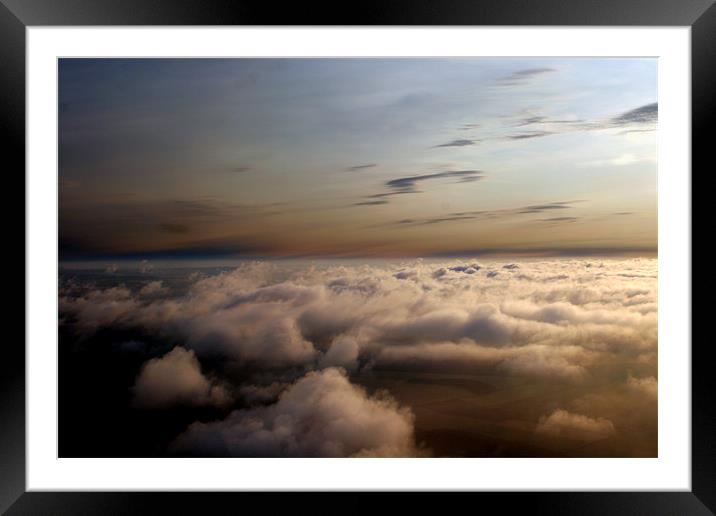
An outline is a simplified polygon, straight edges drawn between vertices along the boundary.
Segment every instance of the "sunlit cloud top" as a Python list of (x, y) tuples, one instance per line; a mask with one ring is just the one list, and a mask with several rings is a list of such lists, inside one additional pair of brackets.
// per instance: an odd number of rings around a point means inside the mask
[(486, 58), (378, 59), (61, 59), (59, 67), (59, 154), (60, 258), (64, 260), (130, 257), (266, 256), (391, 257), (498, 253), (554, 254), (653, 253), (656, 249), (656, 191), (657, 61), (650, 58)]

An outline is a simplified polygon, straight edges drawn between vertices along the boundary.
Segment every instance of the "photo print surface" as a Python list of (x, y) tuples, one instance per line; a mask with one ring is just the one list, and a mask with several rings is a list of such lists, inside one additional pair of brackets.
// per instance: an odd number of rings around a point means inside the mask
[(451, 58), (59, 59), (59, 316), (59, 453), (61, 457), (657, 457), (657, 60), (652, 58)]

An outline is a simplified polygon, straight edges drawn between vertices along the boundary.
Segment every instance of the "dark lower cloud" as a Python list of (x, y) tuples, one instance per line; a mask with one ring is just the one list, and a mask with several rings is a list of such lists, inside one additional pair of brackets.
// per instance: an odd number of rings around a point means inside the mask
[(209, 259), (227, 257), (259, 258), (273, 255), (278, 250), (269, 243), (260, 243), (243, 242), (238, 239), (208, 239), (210, 240), (191, 241), (183, 245), (169, 245), (165, 248), (159, 249), (146, 249), (129, 251), (116, 248), (108, 245), (100, 247), (96, 245), (91, 241), (75, 242), (60, 242), (59, 252), (61, 261), (118, 260), (165, 259), (169, 260), (180, 259)]
[[(150, 255), (179, 256), (214, 256), (223, 252), (234, 254), (248, 252), (261, 254), (271, 248), (270, 239), (257, 228), (256, 223), (266, 221), (282, 212), (282, 207), (275, 205), (244, 205), (226, 202), (220, 199), (208, 198), (180, 199), (156, 201), (135, 201), (131, 199), (104, 202), (96, 206), (75, 206), (68, 202), (63, 207), (60, 218), (60, 235), (59, 248), (61, 260), (107, 256), (135, 256)], [(226, 227), (229, 222), (233, 222), (235, 226)]]

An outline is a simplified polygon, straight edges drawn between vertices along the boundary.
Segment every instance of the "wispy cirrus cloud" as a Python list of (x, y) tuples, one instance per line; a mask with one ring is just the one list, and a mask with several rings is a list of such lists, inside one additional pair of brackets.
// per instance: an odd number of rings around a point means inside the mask
[(230, 169), (229, 172), (240, 174), (240, 173), (244, 173), (249, 172), (253, 170), (253, 168), (249, 166), (238, 166)]
[(369, 206), (386, 204), (388, 199), (397, 195), (417, 194), (422, 192), (416, 188), (418, 184), (423, 182), (444, 179), (454, 179), (453, 183), (466, 183), (478, 181), (484, 178), (484, 172), (479, 170), (460, 170), (458, 171), (447, 171), (418, 175), (401, 177), (384, 182), (387, 191), (369, 195), (365, 197), (365, 200), (354, 203), (353, 206)]
[(549, 218), (538, 219), (537, 222), (552, 224), (569, 223), (577, 222), (579, 220), (579, 217), (553, 217)]
[(534, 213), (541, 213), (546, 211), (567, 209), (572, 208), (572, 204), (582, 202), (582, 200), (577, 200), (575, 201), (563, 201), (540, 204), (530, 205), (519, 209), (519, 213), (523, 214)]
[[(564, 118), (556, 118), (540, 114), (519, 115), (516, 121), (498, 126), (498, 131), (482, 135), (478, 138), (460, 138), (434, 147), (457, 147), (473, 145), (478, 142), (531, 140), (556, 135), (578, 132), (596, 131), (622, 128), (621, 134), (628, 134), (638, 132), (650, 132), (655, 130), (658, 117), (658, 103), (655, 102), (638, 107), (608, 118), (588, 120), (568, 117)], [(477, 123), (460, 126), (460, 130), (481, 128)], [(505, 118), (514, 118), (507, 115)]]
[(404, 221), (400, 222), (403, 224), (422, 225), (429, 225), (442, 223), (447, 222), (451, 222), (469, 220), (477, 218), (473, 216), (449, 216), (445, 217), (430, 218), (419, 220), (411, 220), (408, 222)]
[(350, 166), (345, 169), (347, 171), (359, 171), (377, 167), (377, 164), (373, 163), (372, 164), (368, 164), (360, 165)]
[(375, 200), (373, 201), (365, 201), (359, 202), (352, 204), (355, 206), (371, 206), (388, 204), (388, 201), (384, 200)]
[(643, 155), (639, 155), (629, 153), (607, 158), (608, 159), (592, 160), (578, 164), (578, 166), (587, 167), (623, 166), (644, 162), (656, 162), (655, 156)]
[(507, 136), (506, 139), (513, 140), (523, 140), (528, 139), (539, 138), (551, 135), (556, 133), (549, 131), (534, 131), (532, 132), (515, 134)]
[(463, 170), (461, 171), (450, 171), (419, 175), (402, 177), (387, 181), (385, 184), (388, 188), (399, 191), (407, 192), (414, 191), (417, 184), (426, 181), (438, 179), (455, 178), (460, 182), (466, 179), (473, 180), (478, 180), (484, 178), (484, 172), (477, 170)]
[[(585, 202), (585, 200), (580, 200), (560, 201), (525, 206), (518, 208), (514, 208), (495, 210), (479, 210), (449, 213), (443, 216), (424, 218), (413, 218), (403, 219), (386, 224), (386, 226), (401, 227), (405, 227), (429, 225), (442, 223), (466, 221), (471, 220), (483, 220), (498, 219), (535, 214), (547, 214), (557, 210), (564, 210), (573, 208), (574, 204)], [(580, 218), (571, 216), (537, 219), (533, 222), (559, 223), (576, 222)]]
[(475, 144), (480, 140), (461, 139), (457, 139), (443, 144), (436, 145), (435, 148), (448, 147), (459, 147), (470, 146)]
[(579, 119), (553, 119), (546, 116), (529, 116), (522, 119), (514, 125), (517, 127), (521, 127), (538, 124), (577, 124), (585, 122)]
[(497, 83), (502, 86), (522, 85), (528, 83), (533, 79), (540, 76), (554, 72), (556, 72), (556, 69), (548, 67), (538, 67), (536, 68), (532, 68), (520, 70), (502, 78), (498, 79)]
[(611, 119), (612, 123), (616, 125), (649, 124), (656, 123), (658, 118), (658, 103), (654, 102), (631, 110), (624, 113)]

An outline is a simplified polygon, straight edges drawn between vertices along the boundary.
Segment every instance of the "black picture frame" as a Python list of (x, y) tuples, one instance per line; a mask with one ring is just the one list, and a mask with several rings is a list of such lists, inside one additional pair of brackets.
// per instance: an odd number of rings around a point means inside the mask
[[(706, 175), (711, 143), (708, 130), (716, 121), (716, 7), (713, 0), (451, 0), (367, 0), (354, 4), (315, 1), (308, 3), (293, 2), (282, 5), (266, 0), (0, 0), (0, 126), (4, 131), (3, 162), (7, 199), (24, 194), (25, 142), (25, 30), (28, 26), (139, 25), (458, 25), (691, 26), (692, 118), (692, 181), (695, 169)], [(348, 493), (337, 500), (322, 493), (296, 493), (278, 497), (271, 493), (127, 493), (25, 492), (25, 353), (23, 334), (5, 338), (0, 367), (0, 510), (11, 514), (191, 514), (251, 512), (274, 513), (283, 508), (322, 513), (346, 512), (355, 513), (373, 509), (386, 495), (378, 493)], [(540, 514), (594, 514), (703, 515), (716, 513), (716, 406), (711, 395), (716, 389), (710, 356), (711, 341), (694, 339), (692, 347), (692, 490), (688, 492), (603, 492), (455, 493), (463, 499), (450, 501), (490, 511), (497, 507), (502, 512), (528, 511)], [(445, 500), (417, 492), (403, 501), (426, 510), (445, 510)], [(9, 263), (8, 283), (21, 282), (15, 268), (24, 267), (26, 258), (23, 244), (22, 259), (14, 246)], [(16, 219), (19, 208), (9, 201), (2, 204), (7, 224), (20, 232)], [(26, 310), (23, 275), (23, 303), (15, 303), (14, 311)], [(698, 283), (705, 291), (713, 280), (707, 279)], [(700, 270), (692, 257), (692, 270)], [(20, 314), (10, 320), (19, 325)]]

